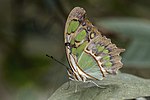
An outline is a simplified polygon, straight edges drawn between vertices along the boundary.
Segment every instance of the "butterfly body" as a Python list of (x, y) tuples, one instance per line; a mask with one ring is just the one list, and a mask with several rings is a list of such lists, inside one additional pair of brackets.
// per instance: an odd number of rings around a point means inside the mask
[(75, 7), (70, 13), (66, 22), (64, 35), (66, 52), (67, 57), (70, 65), (70, 69), (68, 71), (69, 79), (77, 81), (81, 81), (85, 82), (89, 80), (101, 80), (108, 74), (116, 74), (118, 69), (122, 67), (121, 58), (119, 54), (125, 50), (117, 48), (115, 44), (112, 44), (110, 39), (108, 39), (104, 36), (102, 36), (100, 31), (94, 26), (92, 24), (86, 17), (86, 12), (83, 8), (77, 7)]

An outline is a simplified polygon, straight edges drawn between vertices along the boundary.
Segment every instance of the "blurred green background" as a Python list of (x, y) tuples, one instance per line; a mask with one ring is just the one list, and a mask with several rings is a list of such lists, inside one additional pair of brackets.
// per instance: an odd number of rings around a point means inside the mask
[(132, 74), (145, 78), (150, 78), (150, 53), (149, 55), (150, 47), (150, 0), (0, 0), (0, 100), (45, 100), (61, 85), (68, 80), (66, 69), (61, 65), (50, 59), (45, 56), (46, 53), (53, 56), (57, 59), (69, 66), (67, 62), (65, 54), (64, 45), (63, 35), (65, 22), (69, 13), (73, 7), (79, 6), (84, 8), (87, 12), (88, 17), (90, 21), (102, 31), (106, 36), (111, 38), (113, 42), (117, 44), (118, 47), (126, 48), (126, 52), (122, 54), (124, 65), (120, 72), (124, 72)]

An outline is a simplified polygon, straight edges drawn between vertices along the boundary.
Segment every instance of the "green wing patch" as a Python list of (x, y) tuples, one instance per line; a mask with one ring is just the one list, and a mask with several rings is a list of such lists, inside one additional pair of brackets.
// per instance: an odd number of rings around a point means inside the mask
[(67, 33), (70, 34), (71, 34), (71, 33), (76, 31), (79, 25), (79, 21), (72, 20), (69, 25), (68, 28)]
[(80, 42), (81, 41), (86, 37), (86, 31), (84, 30), (83, 29), (80, 33), (79, 32), (75, 38), (75, 40)]

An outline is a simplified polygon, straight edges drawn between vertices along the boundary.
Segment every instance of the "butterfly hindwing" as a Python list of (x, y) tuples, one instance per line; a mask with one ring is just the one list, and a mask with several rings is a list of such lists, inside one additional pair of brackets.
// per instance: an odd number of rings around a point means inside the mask
[(124, 51), (124, 49), (120, 49), (116, 47), (116, 45), (111, 43), (110, 39), (108, 39), (104, 36), (102, 37), (98, 36), (92, 40), (89, 44), (85, 50), (88, 53), (93, 56), (94, 60), (95, 58), (98, 64), (99, 62), (99, 67), (100, 65), (101, 69), (105, 70), (104, 72), (106, 71), (108, 73), (114, 74), (116, 73), (118, 69), (122, 67), (121, 58), (121, 56), (119, 54)]

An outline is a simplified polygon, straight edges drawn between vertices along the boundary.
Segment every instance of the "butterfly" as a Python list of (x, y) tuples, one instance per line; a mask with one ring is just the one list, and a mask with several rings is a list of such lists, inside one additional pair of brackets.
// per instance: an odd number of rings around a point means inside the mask
[(101, 80), (108, 75), (112, 75), (117, 73), (118, 69), (120, 69), (123, 65), (121, 61), (121, 58), (120, 53), (125, 51), (125, 49), (123, 49), (116, 47), (116, 45), (111, 43), (111, 40), (102, 35), (100, 31), (94, 26), (92, 24), (88, 19), (86, 15), (86, 11), (83, 8), (79, 7), (75, 7), (70, 13), (67, 19), (65, 26), (64, 35), (65, 47), (67, 59), (70, 66), (67, 70), (69, 77), (70, 80), (81, 81), (85, 82), (93, 80)]

